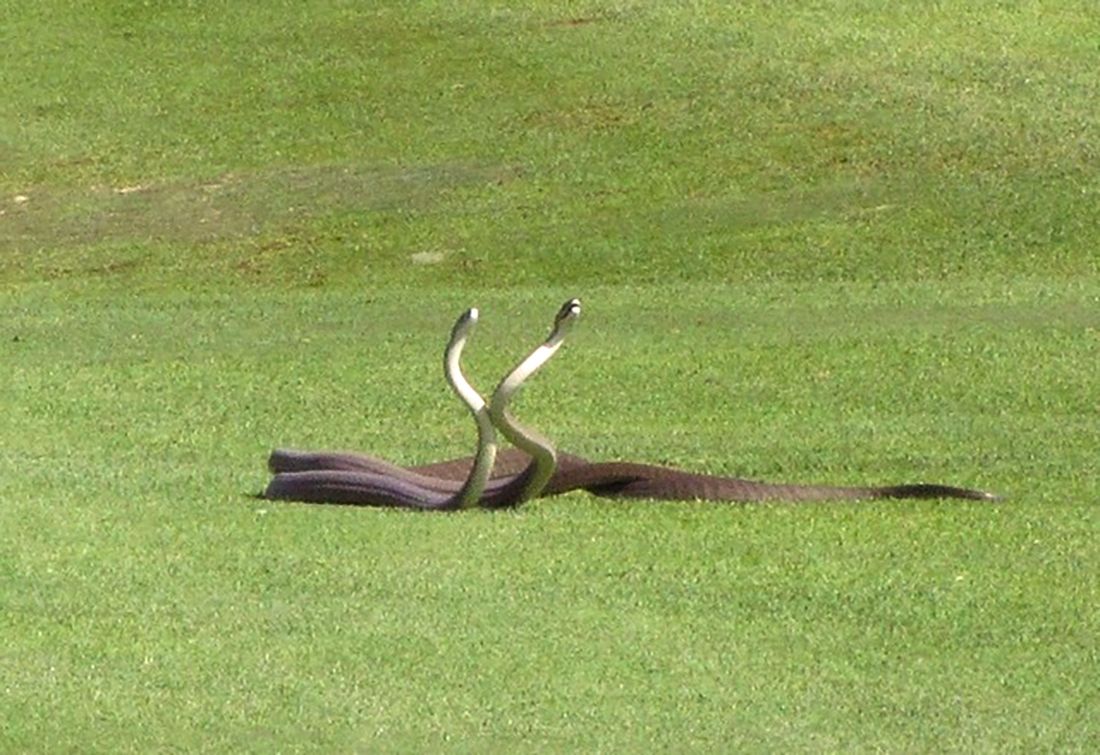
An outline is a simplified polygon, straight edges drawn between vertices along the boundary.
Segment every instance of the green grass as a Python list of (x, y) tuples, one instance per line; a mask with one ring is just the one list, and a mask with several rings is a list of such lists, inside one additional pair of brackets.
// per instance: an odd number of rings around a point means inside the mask
[[(1099, 25), (1089, 3), (716, 3), (346, 3), (342, 1), (219, 6), (191, 3), (26, 4), (5, 10), (0, 89), (0, 407), (0, 751), (645, 751), (1095, 751), (1099, 748), (1100, 600), (1096, 461), (1100, 424)], [(255, 501), (271, 446), (357, 448), (409, 463), (468, 452), (473, 428), (440, 379), (439, 354), (453, 317), (472, 304), (484, 312), (466, 363), (485, 388), (541, 337), (561, 299), (578, 294), (586, 303), (581, 328), (520, 398), (517, 413), (571, 451), (773, 480), (854, 483), (939, 481), (997, 490), (1005, 502), (881, 502), (802, 507), (610, 502), (576, 494), (507, 512), (441, 516)]]

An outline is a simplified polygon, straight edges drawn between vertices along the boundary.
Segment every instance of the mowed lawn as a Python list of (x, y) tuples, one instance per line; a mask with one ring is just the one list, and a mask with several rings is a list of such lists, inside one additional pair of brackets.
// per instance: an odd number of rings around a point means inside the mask
[[(0, 750), (7, 752), (742, 751), (1100, 751), (1100, 702), (1100, 222), (1100, 18), (1088, 2), (855, 3), (356, 3), (320, 1), (252, 4), (32, 3), (6, 8), (0, 30), (0, 408)], [(509, 511), (442, 515), (258, 501), (272, 446), (358, 449), (410, 464), (473, 452), (473, 426), (442, 380), (440, 355), (452, 321), (468, 305), (483, 310), (465, 365), (484, 391), (544, 336), (562, 299), (583, 298), (582, 325), (518, 399), (515, 413), (570, 452), (777, 481), (867, 484), (931, 481), (995, 490), (1002, 502), (904, 501), (810, 505), (614, 502), (576, 493)]]

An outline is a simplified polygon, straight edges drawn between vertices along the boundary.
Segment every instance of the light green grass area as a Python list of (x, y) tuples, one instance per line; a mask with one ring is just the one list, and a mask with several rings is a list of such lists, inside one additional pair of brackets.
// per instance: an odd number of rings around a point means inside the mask
[[(1088, 2), (859, 3), (351, 3), (36, 3), (6, 8), (0, 35), (0, 407), (0, 751), (684, 751), (1097, 751), (1100, 747), (1100, 489), (1096, 477), (1100, 422), (1100, 18)], [(441, 379), (440, 351), (454, 317), (473, 304), (483, 313), (465, 364), (483, 390), (542, 338), (563, 298), (583, 298), (582, 326), (518, 400), (515, 413), (571, 452), (778, 481), (865, 484), (934, 481), (996, 490), (1004, 502), (898, 501), (801, 506), (614, 502), (576, 493), (506, 512), (442, 515), (258, 501), (270, 447), (355, 448), (409, 464), (471, 453), (474, 428)]]

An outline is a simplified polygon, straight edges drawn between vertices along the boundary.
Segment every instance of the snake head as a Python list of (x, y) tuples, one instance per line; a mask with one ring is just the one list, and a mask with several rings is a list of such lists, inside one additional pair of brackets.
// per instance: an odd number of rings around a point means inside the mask
[(452, 329), (452, 341), (467, 335), (474, 329), (478, 321), (479, 313), (477, 308), (469, 308), (457, 319)]
[(554, 325), (555, 330), (571, 324), (579, 317), (581, 310), (581, 301), (577, 298), (573, 298), (566, 301), (559, 310), (555, 318)]

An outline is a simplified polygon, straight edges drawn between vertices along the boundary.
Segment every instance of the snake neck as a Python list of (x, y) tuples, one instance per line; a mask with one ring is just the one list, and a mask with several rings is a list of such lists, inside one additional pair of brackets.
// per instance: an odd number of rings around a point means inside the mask
[(486, 402), (467, 380), (461, 369), (461, 357), (468, 339), (478, 319), (477, 308), (472, 308), (462, 315), (456, 323), (444, 354), (444, 373), (449, 386), (471, 413), (478, 430), (478, 444), (474, 462), (463, 485), (447, 503), (450, 508), (470, 508), (479, 504), (492, 470), (497, 453), (496, 432), (489, 415)]
[(509, 441), (532, 458), (524, 485), (518, 495), (520, 503), (536, 497), (541, 493), (554, 474), (557, 466), (557, 453), (552, 443), (538, 432), (517, 422), (503, 406), (497, 406), (497, 411), (492, 413), (496, 425)]
[(498, 450), (495, 429), (486, 410), (482, 409), (474, 412), (478, 430), (478, 448), (468, 477), (456, 495), (456, 503), (459, 508), (472, 508), (479, 504), (492, 471)]
[(553, 475), (557, 465), (557, 455), (551, 442), (539, 433), (516, 422), (507, 410), (508, 404), (524, 382), (536, 372), (556, 353), (579, 314), (579, 301), (571, 298), (559, 311), (554, 327), (546, 341), (534, 350), (503, 379), (491, 397), (489, 408), (490, 420), (514, 445), (532, 457), (532, 461), (522, 475), (516, 478), (516, 485), (523, 485), (517, 495), (517, 504), (538, 496), (543, 490)]

